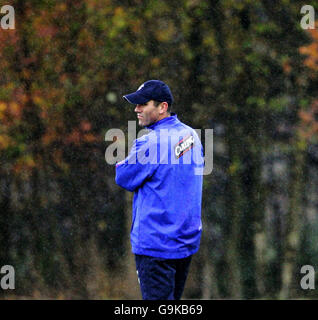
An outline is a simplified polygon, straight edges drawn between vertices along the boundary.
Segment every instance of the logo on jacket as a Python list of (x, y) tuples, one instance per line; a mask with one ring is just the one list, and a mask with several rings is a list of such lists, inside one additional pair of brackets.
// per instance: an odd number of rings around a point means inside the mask
[(191, 134), (190, 136), (188, 136), (179, 141), (175, 146), (174, 150), (176, 158), (177, 159), (181, 157), (186, 152), (190, 150), (194, 145), (194, 138)]

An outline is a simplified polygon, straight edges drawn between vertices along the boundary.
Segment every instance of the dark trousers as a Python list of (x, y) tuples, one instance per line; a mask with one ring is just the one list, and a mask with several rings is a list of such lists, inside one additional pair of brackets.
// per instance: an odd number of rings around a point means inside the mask
[(192, 256), (181, 259), (165, 259), (141, 255), (135, 255), (136, 267), (138, 278), (140, 285), (143, 300), (180, 300), (183, 292), (191, 261)]

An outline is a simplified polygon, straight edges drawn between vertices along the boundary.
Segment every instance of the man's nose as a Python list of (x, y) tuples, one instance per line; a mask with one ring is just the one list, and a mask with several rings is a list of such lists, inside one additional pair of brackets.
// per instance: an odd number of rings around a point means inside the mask
[(140, 112), (140, 106), (141, 105), (137, 104), (134, 111), (136, 112)]

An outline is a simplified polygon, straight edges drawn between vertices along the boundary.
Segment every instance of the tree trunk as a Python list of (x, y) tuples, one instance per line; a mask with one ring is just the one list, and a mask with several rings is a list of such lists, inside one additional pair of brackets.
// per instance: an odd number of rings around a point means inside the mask
[(127, 191), (125, 193), (126, 211), (125, 209), (126, 215), (126, 253), (125, 266), (124, 266), (126, 270), (124, 278), (124, 282), (123, 286), (125, 289), (125, 299), (141, 299), (141, 294), (138, 281), (135, 264), (134, 258), (134, 254), (131, 252), (130, 233), (132, 221), (132, 203), (133, 193)]
[(299, 253), (300, 233), (302, 229), (300, 216), (301, 212), (301, 206), (303, 187), (304, 154), (304, 151), (298, 147), (299, 142), (297, 139), (293, 145), (293, 150), (290, 159), (290, 175), (288, 191), (289, 199), (289, 208), (287, 214), (285, 232), (283, 243), (283, 252), (282, 275), (282, 287), (279, 296), (282, 299), (288, 299), (293, 297), (298, 285), (297, 281), (300, 270), (296, 270), (297, 264), (297, 254)]
[(235, 133), (233, 132), (228, 134), (229, 155), (229, 159), (231, 159), (230, 165), (228, 169), (229, 179), (226, 194), (227, 199), (226, 204), (227, 224), (229, 224), (228, 231), (224, 233), (227, 235), (225, 248), (226, 252), (225, 255), (227, 270), (227, 287), (230, 298), (238, 299), (242, 297), (242, 293), (241, 272), (239, 266), (239, 255), (238, 246), (240, 237), (240, 233), (241, 209), (242, 211), (241, 204), (242, 199), (240, 179), (238, 172), (239, 170), (240, 162), (237, 153), (237, 145), (235, 139)]

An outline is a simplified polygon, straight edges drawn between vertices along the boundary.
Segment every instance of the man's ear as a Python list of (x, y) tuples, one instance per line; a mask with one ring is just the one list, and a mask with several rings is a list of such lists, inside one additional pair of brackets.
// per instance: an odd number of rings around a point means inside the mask
[(168, 103), (166, 102), (162, 102), (160, 106), (160, 110), (161, 112), (159, 113), (163, 114), (167, 112), (168, 108)]

